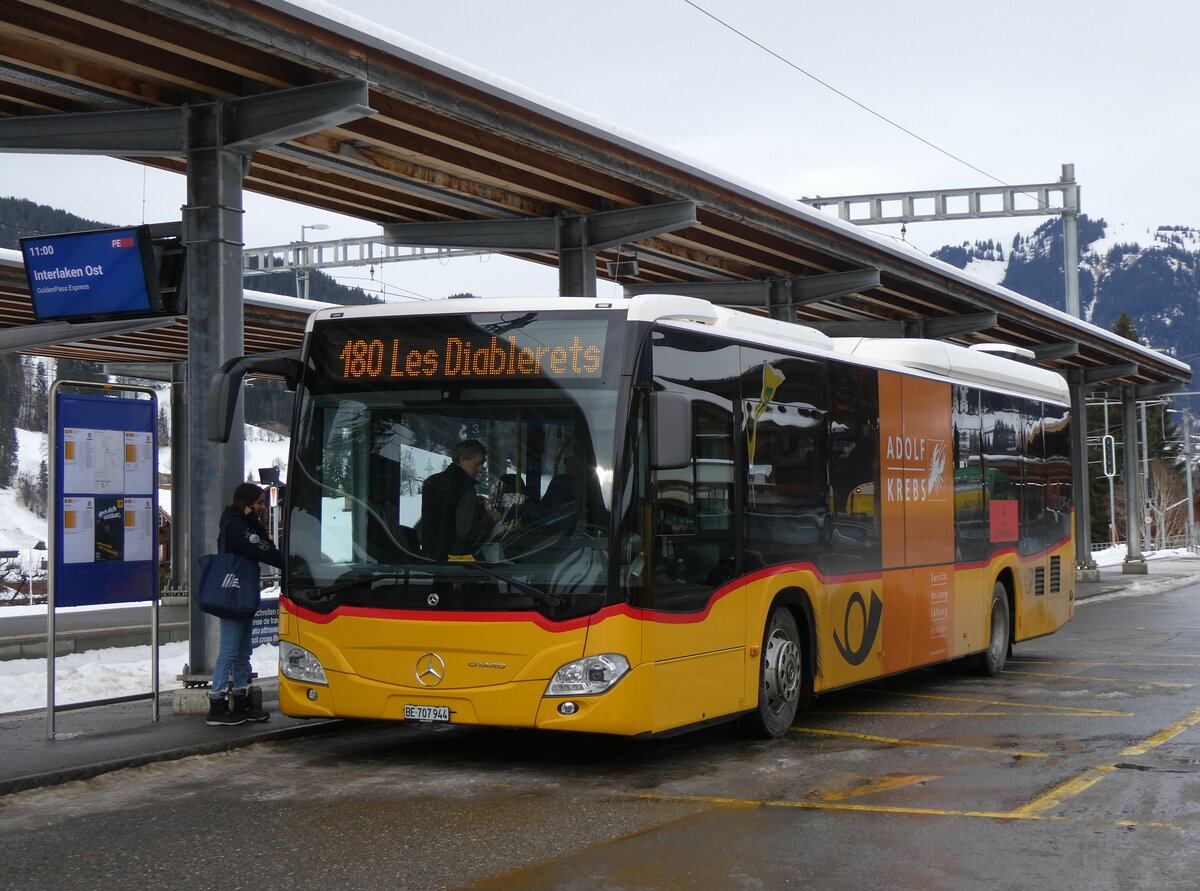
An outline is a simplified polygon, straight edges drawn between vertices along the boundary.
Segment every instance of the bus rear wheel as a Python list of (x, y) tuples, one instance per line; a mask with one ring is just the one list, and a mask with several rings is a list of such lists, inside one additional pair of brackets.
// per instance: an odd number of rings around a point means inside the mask
[(990, 636), (987, 649), (975, 657), (975, 668), (980, 674), (991, 677), (999, 675), (1005, 664), (1010, 642), (1010, 615), (1006, 589), (998, 581), (994, 587), (990, 613)]
[(759, 703), (756, 710), (746, 717), (745, 727), (752, 735), (764, 738), (777, 738), (783, 736), (791, 726), (798, 708), (803, 680), (803, 663), (800, 636), (795, 619), (789, 610), (783, 607), (775, 607), (764, 633), (760, 662)]

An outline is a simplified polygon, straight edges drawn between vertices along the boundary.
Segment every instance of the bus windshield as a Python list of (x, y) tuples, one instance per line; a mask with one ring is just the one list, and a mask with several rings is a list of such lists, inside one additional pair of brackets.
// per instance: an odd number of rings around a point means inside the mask
[[(314, 330), (300, 399), (297, 448), (289, 474), (290, 510), (287, 527), (288, 595), (299, 605), (322, 613), (345, 607), (406, 610), (537, 610), (557, 618), (585, 614), (607, 603), (614, 422), (616, 417), (619, 337), (608, 337), (611, 316), (580, 318), (580, 313), (407, 317), (401, 330), (392, 319), (318, 323)], [(453, 460), (473, 443), (487, 450), (476, 462)]]

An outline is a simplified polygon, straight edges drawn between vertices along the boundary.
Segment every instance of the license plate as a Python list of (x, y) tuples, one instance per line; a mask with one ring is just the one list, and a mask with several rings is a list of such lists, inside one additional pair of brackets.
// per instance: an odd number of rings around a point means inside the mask
[(406, 704), (404, 708), (404, 719), (425, 722), (450, 722), (450, 708), (445, 706), (433, 706)]

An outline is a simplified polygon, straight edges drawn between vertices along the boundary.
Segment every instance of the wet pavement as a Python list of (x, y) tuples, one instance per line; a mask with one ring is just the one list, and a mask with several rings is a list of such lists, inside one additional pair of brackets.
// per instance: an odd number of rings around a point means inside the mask
[[(171, 692), (160, 697), (160, 721), (152, 722), (150, 701), (122, 702), (58, 712), (55, 717), (55, 739), (48, 739), (46, 710), (0, 715), (0, 795), (99, 775), (122, 768), (230, 750), (263, 741), (319, 732), (339, 726), (337, 721), (309, 721), (287, 718), (278, 713), (273, 682), (264, 683), (264, 706), (273, 713), (269, 722), (217, 728), (206, 726), (203, 715), (173, 713)], [(1126, 574), (1120, 565), (1100, 568), (1097, 581), (1077, 583), (1077, 600), (1150, 595), (1200, 583), (1200, 557), (1189, 555), (1147, 560), (1147, 574)], [(4, 620), (0, 615), (0, 638), (4, 633)]]

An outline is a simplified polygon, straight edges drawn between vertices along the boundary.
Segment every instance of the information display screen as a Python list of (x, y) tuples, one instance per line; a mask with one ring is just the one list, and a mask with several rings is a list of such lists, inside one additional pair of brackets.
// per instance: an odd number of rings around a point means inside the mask
[(158, 287), (158, 276), (149, 229), (143, 226), (34, 237), (21, 239), (21, 247), (35, 315), (38, 321), (133, 317), (160, 313), (163, 309)]
[(612, 314), (599, 317), (570, 313), (538, 314), (513, 314), (512, 319), (500, 314), (428, 318), (408, 317), (322, 321), (315, 326), (309, 357), (324, 390), (392, 388), (424, 382), (457, 383), (556, 381), (566, 384), (599, 381), (617, 372), (610, 329)]

